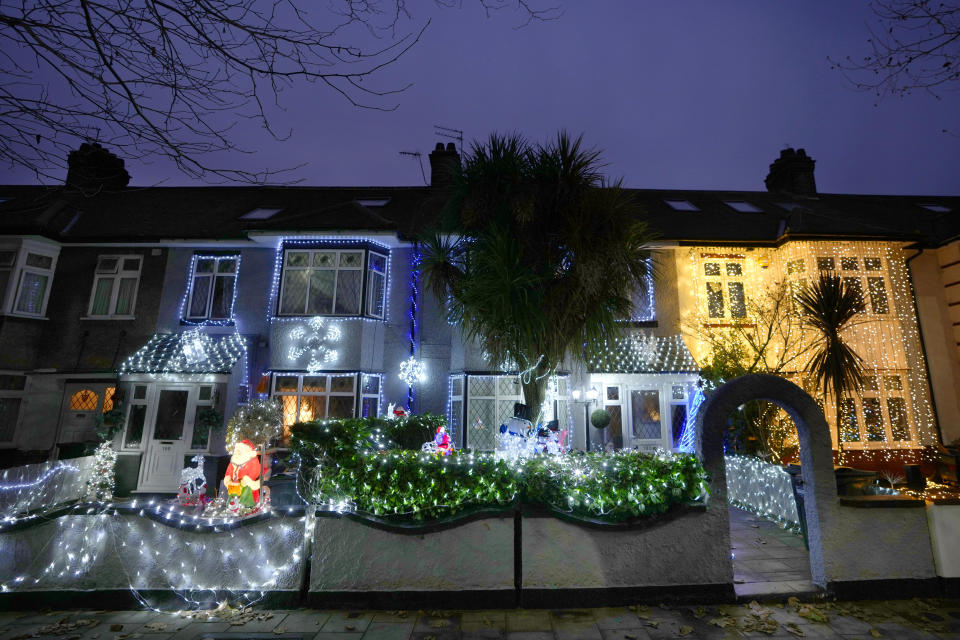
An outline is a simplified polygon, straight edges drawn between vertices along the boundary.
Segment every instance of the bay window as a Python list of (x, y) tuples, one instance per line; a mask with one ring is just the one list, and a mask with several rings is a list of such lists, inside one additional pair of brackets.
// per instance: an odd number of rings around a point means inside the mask
[(382, 319), (385, 314), (388, 258), (385, 254), (361, 248), (341, 249), (316, 248), (304, 249), (287, 248), (284, 252), (277, 311), (280, 316), (311, 316), (324, 315), (357, 316), (362, 315)]

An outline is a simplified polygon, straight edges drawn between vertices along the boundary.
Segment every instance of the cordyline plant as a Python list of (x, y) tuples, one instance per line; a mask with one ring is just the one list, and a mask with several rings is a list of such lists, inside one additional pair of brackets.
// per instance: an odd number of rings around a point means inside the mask
[(862, 388), (864, 371), (864, 361), (843, 338), (843, 331), (859, 323), (858, 318), (866, 309), (862, 294), (856, 289), (846, 286), (839, 275), (829, 272), (822, 272), (817, 280), (798, 294), (797, 300), (804, 323), (819, 334), (814, 344), (814, 353), (804, 369), (815, 377), (816, 385), (823, 389), (825, 399), (831, 394), (836, 404), (836, 424), (839, 461), (843, 462), (843, 441), (840, 424), (844, 419), (842, 403), (844, 393)]
[(561, 132), (549, 144), (531, 144), (518, 134), (493, 135), (484, 143), (474, 143), (461, 167), (454, 167), (443, 228), (425, 239), (421, 268), (429, 287), (445, 307), (450, 322), (460, 325), (467, 339), (478, 341), (493, 366), (527, 372), (520, 377), (524, 398), (536, 415), (545, 400), (547, 380), (568, 352), (582, 358), (582, 349), (620, 332), (617, 321), (630, 318), (634, 293), (643, 289), (652, 269), (647, 247), (653, 237), (640, 217), (640, 210), (618, 182), (609, 183), (602, 177), (599, 152), (582, 148), (582, 140)]

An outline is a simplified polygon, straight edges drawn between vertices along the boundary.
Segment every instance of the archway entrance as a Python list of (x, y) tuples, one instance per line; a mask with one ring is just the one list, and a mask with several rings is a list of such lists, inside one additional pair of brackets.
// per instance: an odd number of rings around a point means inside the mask
[(751, 400), (765, 400), (782, 407), (796, 424), (805, 494), (804, 507), (809, 548), (810, 579), (816, 587), (826, 588), (828, 578), (825, 569), (823, 539), (819, 506), (836, 508), (837, 496), (832, 460), (830, 432), (822, 412), (814, 400), (798, 386), (782, 378), (767, 374), (752, 374), (735, 379), (716, 390), (701, 406), (697, 419), (698, 447), (706, 470), (712, 479), (711, 501), (716, 501), (714, 509), (727, 508), (727, 485), (723, 446), (723, 430), (729, 416), (741, 405)]

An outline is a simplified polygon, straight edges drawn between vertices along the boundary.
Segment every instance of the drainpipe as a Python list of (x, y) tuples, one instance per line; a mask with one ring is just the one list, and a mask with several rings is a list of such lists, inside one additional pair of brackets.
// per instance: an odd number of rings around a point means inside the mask
[(943, 437), (939, 422), (937, 409), (932, 385), (927, 356), (927, 352), (922, 331), (919, 311), (916, 300), (916, 294), (914, 280), (910, 266), (910, 262), (924, 253), (924, 247), (912, 247), (918, 252), (905, 260), (905, 264), (908, 278), (911, 288), (914, 312), (917, 319), (917, 325), (918, 336), (924, 358), (924, 367), (930, 395), (930, 403), (939, 444), (943, 447)]

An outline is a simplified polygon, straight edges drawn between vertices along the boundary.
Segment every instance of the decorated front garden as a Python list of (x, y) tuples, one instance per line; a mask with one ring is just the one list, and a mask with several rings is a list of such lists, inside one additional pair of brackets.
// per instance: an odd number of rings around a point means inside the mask
[(427, 523), (485, 509), (502, 508), (518, 502), (546, 508), (560, 515), (611, 523), (663, 513), (674, 506), (699, 499), (706, 490), (706, 475), (695, 455), (661, 452), (652, 455), (631, 450), (612, 453), (569, 452), (560, 454), (541, 453), (529, 456), (504, 455), (505, 446), (494, 452), (450, 451), (431, 452), (431, 435), (445, 430), (444, 419), (428, 415), (298, 423), (291, 428), (291, 447), (300, 464), (299, 492), (306, 501), (336, 511), (348, 511), (401, 523)]

